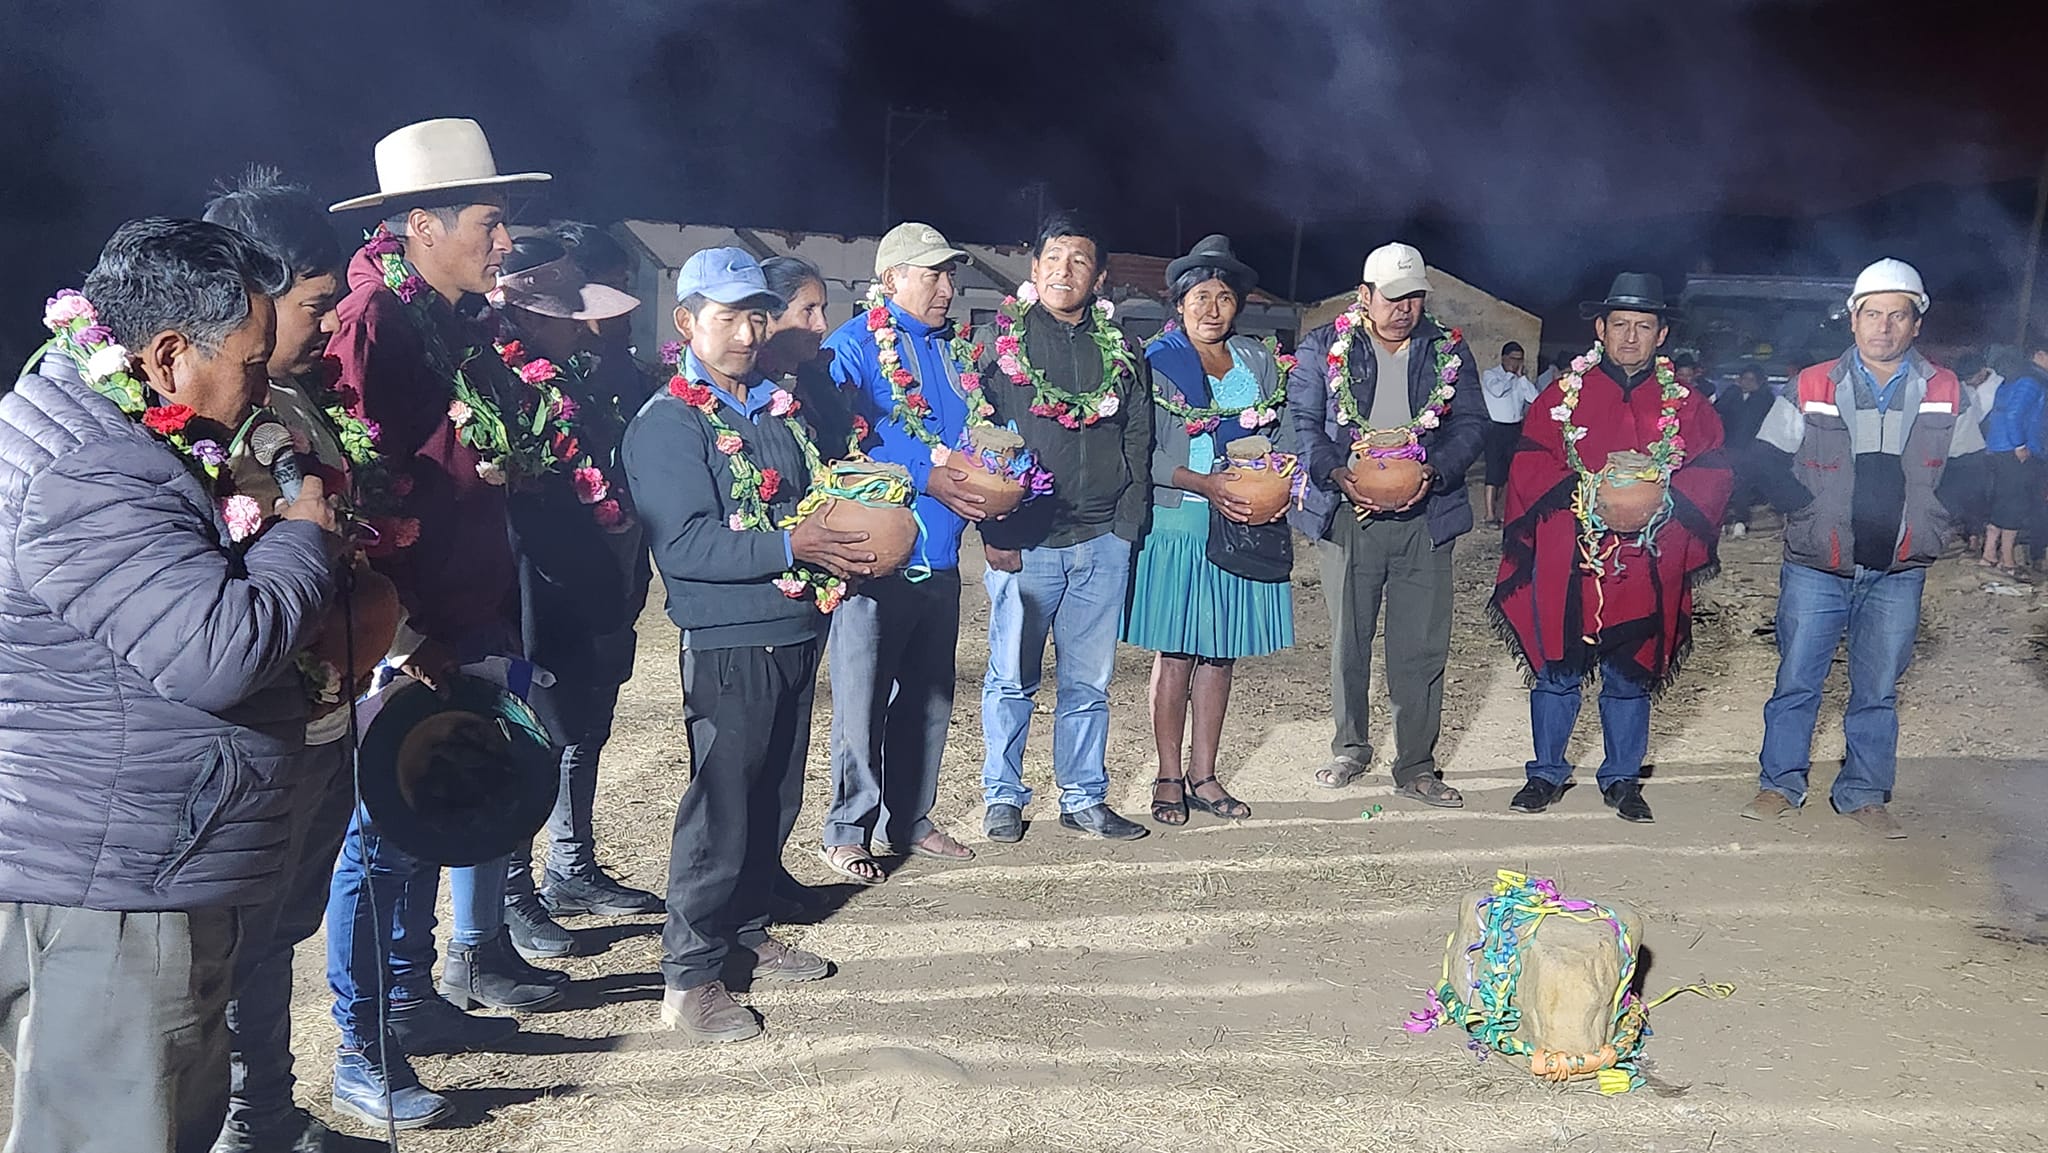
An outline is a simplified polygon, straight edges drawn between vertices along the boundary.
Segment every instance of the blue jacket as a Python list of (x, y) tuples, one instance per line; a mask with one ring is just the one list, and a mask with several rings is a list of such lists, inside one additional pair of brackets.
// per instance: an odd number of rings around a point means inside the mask
[(271, 895), (290, 846), (307, 762), (301, 755), (308, 708), (292, 659), (321, 621), (333, 591), (326, 546), (317, 527), (298, 521), (276, 522), (245, 550), (233, 550), (213, 501), (178, 456), (81, 381), (72, 362), (53, 354), (0, 401), (0, 900), (131, 913), (257, 904)]
[[(873, 432), (869, 454), (873, 459), (906, 467), (920, 493), (916, 508), (925, 532), (924, 562), (937, 571), (957, 568), (965, 521), (935, 498), (923, 494), (932, 467), (931, 450), (891, 415), (894, 408), (891, 385), (880, 373), (877, 343), (862, 309), (825, 340), (823, 347), (830, 357), (829, 372), (849, 397), (854, 413), (867, 420)], [(951, 323), (933, 329), (890, 302), (888, 306), (899, 332), (897, 350), (904, 367), (913, 374), (932, 410), (931, 430), (948, 448), (956, 446), (967, 423), (968, 403), (957, 384), (957, 368), (950, 367), (945, 348), (955, 332)]]
[(2004, 453), (2012, 452), (2024, 445), (2035, 456), (2044, 455), (2044, 407), (2048, 407), (2048, 396), (2041, 381), (2031, 373), (2005, 382), (1998, 390), (1992, 411), (1986, 416), (1981, 426), (1988, 451)]

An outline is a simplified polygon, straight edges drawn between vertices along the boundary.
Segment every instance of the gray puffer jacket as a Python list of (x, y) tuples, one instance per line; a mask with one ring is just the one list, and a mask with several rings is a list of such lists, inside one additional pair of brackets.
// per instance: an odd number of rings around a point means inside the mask
[(0, 400), (0, 900), (137, 912), (248, 904), (264, 898), (282, 858), (307, 709), (292, 658), (320, 618), (333, 591), (326, 542), (317, 526), (292, 520), (274, 524), (238, 559), (214, 503), (178, 456), (84, 383), (69, 360), (53, 356)]

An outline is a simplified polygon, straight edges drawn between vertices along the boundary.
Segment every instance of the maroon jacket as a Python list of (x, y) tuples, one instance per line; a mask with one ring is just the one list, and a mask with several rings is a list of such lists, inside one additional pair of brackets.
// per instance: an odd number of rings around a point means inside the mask
[[(403, 549), (378, 548), (371, 562), (396, 585), (411, 628), (465, 654), (481, 642), (520, 635), (516, 567), (508, 533), (505, 488), (480, 479), (478, 453), (460, 443), (448, 415), (454, 383), (430, 364), (425, 340), (399, 297), (385, 286), (379, 262), (359, 250), (348, 268), (349, 293), (338, 306), (338, 326), (327, 351), (341, 362), (340, 387), (357, 395), (357, 415), (380, 426), (378, 448), (395, 475), (411, 481), (402, 512), (420, 522), (418, 541)], [(459, 315), (430, 290), (430, 312), (448, 352), (471, 371), (509, 376), (493, 349), (490, 331)]]

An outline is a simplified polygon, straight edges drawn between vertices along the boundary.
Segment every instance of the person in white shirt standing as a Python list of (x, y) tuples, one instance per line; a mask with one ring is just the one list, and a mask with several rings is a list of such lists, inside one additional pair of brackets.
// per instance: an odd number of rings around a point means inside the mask
[(1507, 481), (1510, 460), (1520, 438), (1523, 419), (1539, 391), (1524, 374), (1524, 350), (1519, 343), (1510, 341), (1502, 347), (1499, 366), (1485, 370), (1481, 378), (1482, 391), (1490, 420), (1484, 444), (1485, 475), (1483, 496), (1486, 524), (1501, 524), (1497, 502)]
[(1959, 354), (1951, 367), (1962, 383), (1965, 411), (1958, 415), (1948, 461), (1937, 495), (1964, 532), (1968, 554), (1980, 550), (1991, 501), (1991, 466), (1982, 424), (1992, 408), (2003, 377), (1988, 365), (1986, 357), (1971, 350)]

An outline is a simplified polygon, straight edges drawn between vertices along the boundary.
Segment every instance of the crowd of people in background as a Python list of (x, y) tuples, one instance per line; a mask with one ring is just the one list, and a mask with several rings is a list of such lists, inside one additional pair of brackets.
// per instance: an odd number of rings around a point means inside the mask
[[(830, 667), (830, 801), (816, 855), (840, 879), (884, 885), (892, 855), (963, 865), (982, 852), (932, 820), (952, 722), (965, 550), (978, 545), (989, 614), (980, 714), (984, 838), (999, 847), (1028, 833), (1024, 750), (1053, 643), (1052, 759), (1059, 827), (1114, 842), (1149, 834), (1111, 804), (1109, 689), (1119, 640), (1151, 652), (1152, 829), (1253, 814), (1223, 781), (1220, 747), (1236, 664), (1293, 646), (1293, 535), (1311, 542), (1330, 618), (1331, 757), (1303, 777), (1342, 790), (1383, 762), (1405, 802), (1448, 809), (1466, 804), (1438, 765), (1457, 542), (1482, 519), (1502, 532), (1490, 623), (1528, 675), (1531, 755), (1512, 810), (1539, 814), (1564, 802), (1577, 772), (1567, 753), (1590, 679), (1603, 720), (1598, 793), (1624, 821), (1653, 822), (1643, 780), (1655, 694), (1683, 674), (1697, 589), (1762, 504), (1784, 517), (1776, 686), (1764, 713), (1758, 794), (1740, 815), (1775, 822), (1804, 805), (1822, 683), (1846, 641), (1848, 762), (1829, 797), (1835, 812), (1895, 839), (1896, 688), (1910, 661), (1926, 572), (1962, 524), (1987, 565), (2017, 576), (2014, 539), (2042, 517), (2046, 345), (2006, 348), (1940, 368), (1914, 347), (1930, 301), (1916, 269), (1891, 259), (1865, 269), (1848, 301), (1852, 346), (1774, 391), (1757, 365), (1715, 396), (1694, 361), (1665, 354), (1677, 308), (1657, 276), (1626, 272), (1583, 310), (1588, 348), (1527, 371), (1527, 350), (1510, 342), (1483, 374), (1453, 317), (1435, 316), (1423, 253), (1395, 242), (1368, 253), (1350, 306), (1287, 353), (1236, 325), (1258, 276), (1218, 234), (1171, 262), (1160, 290), (1176, 319), (1152, 341), (1131, 338), (1103, 298), (1108, 246), (1088, 223), (1057, 213), (1033, 239), (1029, 279), (978, 332), (952, 319), (963, 252), (932, 226), (906, 221), (879, 241), (870, 296), (835, 326), (823, 273), (800, 259), (719, 247), (691, 255), (675, 282), (675, 346), (658, 359), (632, 344), (628, 257), (604, 230), (572, 222), (514, 240), (510, 196), (549, 177), (502, 173), (475, 122), (437, 119), (398, 130), (376, 147), (377, 191), (323, 208), (304, 190), (260, 172), (203, 206), (204, 221), (155, 217), (121, 226), (82, 288), (50, 300), (51, 343), (0, 406), (0, 683), (33, 708), (0, 718), (0, 1036), (17, 1064), (11, 1148), (220, 1152), (357, 1148), (294, 1101), (289, 1011), (293, 950), (326, 923), (336, 1111), (381, 1129), (434, 1125), (452, 1110), (409, 1059), (504, 1044), (524, 1014), (561, 1005), (569, 978), (538, 963), (578, 947), (558, 918), (664, 913), (662, 1023), (697, 1041), (741, 1042), (764, 1029), (728, 981), (824, 979), (832, 962), (771, 936), (771, 924), (818, 899), (783, 867), (804, 794), (818, 673)], [(355, 793), (353, 699), (416, 683), (444, 696), (494, 676), (541, 718), (559, 762), (543, 844), (449, 870), (402, 847)], [(601, 762), (655, 576), (676, 629), (690, 780), (679, 792), (664, 894), (624, 885), (604, 868), (592, 825)], [(848, 460), (901, 475), (920, 530), (911, 564), (883, 564), (870, 534), (813, 514)], [(307, 654), (384, 595), (403, 616), (372, 684), (357, 684)], [(272, 505), (251, 496), (248, 427), (285, 424), (309, 474)], [(1029, 499), (998, 515), (970, 474), (989, 429), (1012, 437)], [(1230, 469), (1243, 460), (1280, 470), (1294, 488), (1284, 521), (1260, 522)], [(1369, 710), (1374, 637), (1384, 636), (1393, 747), (1376, 752)], [(438, 955), (434, 907), (444, 871), (454, 915)], [(353, 253), (336, 243), (330, 211), (366, 226)]]

